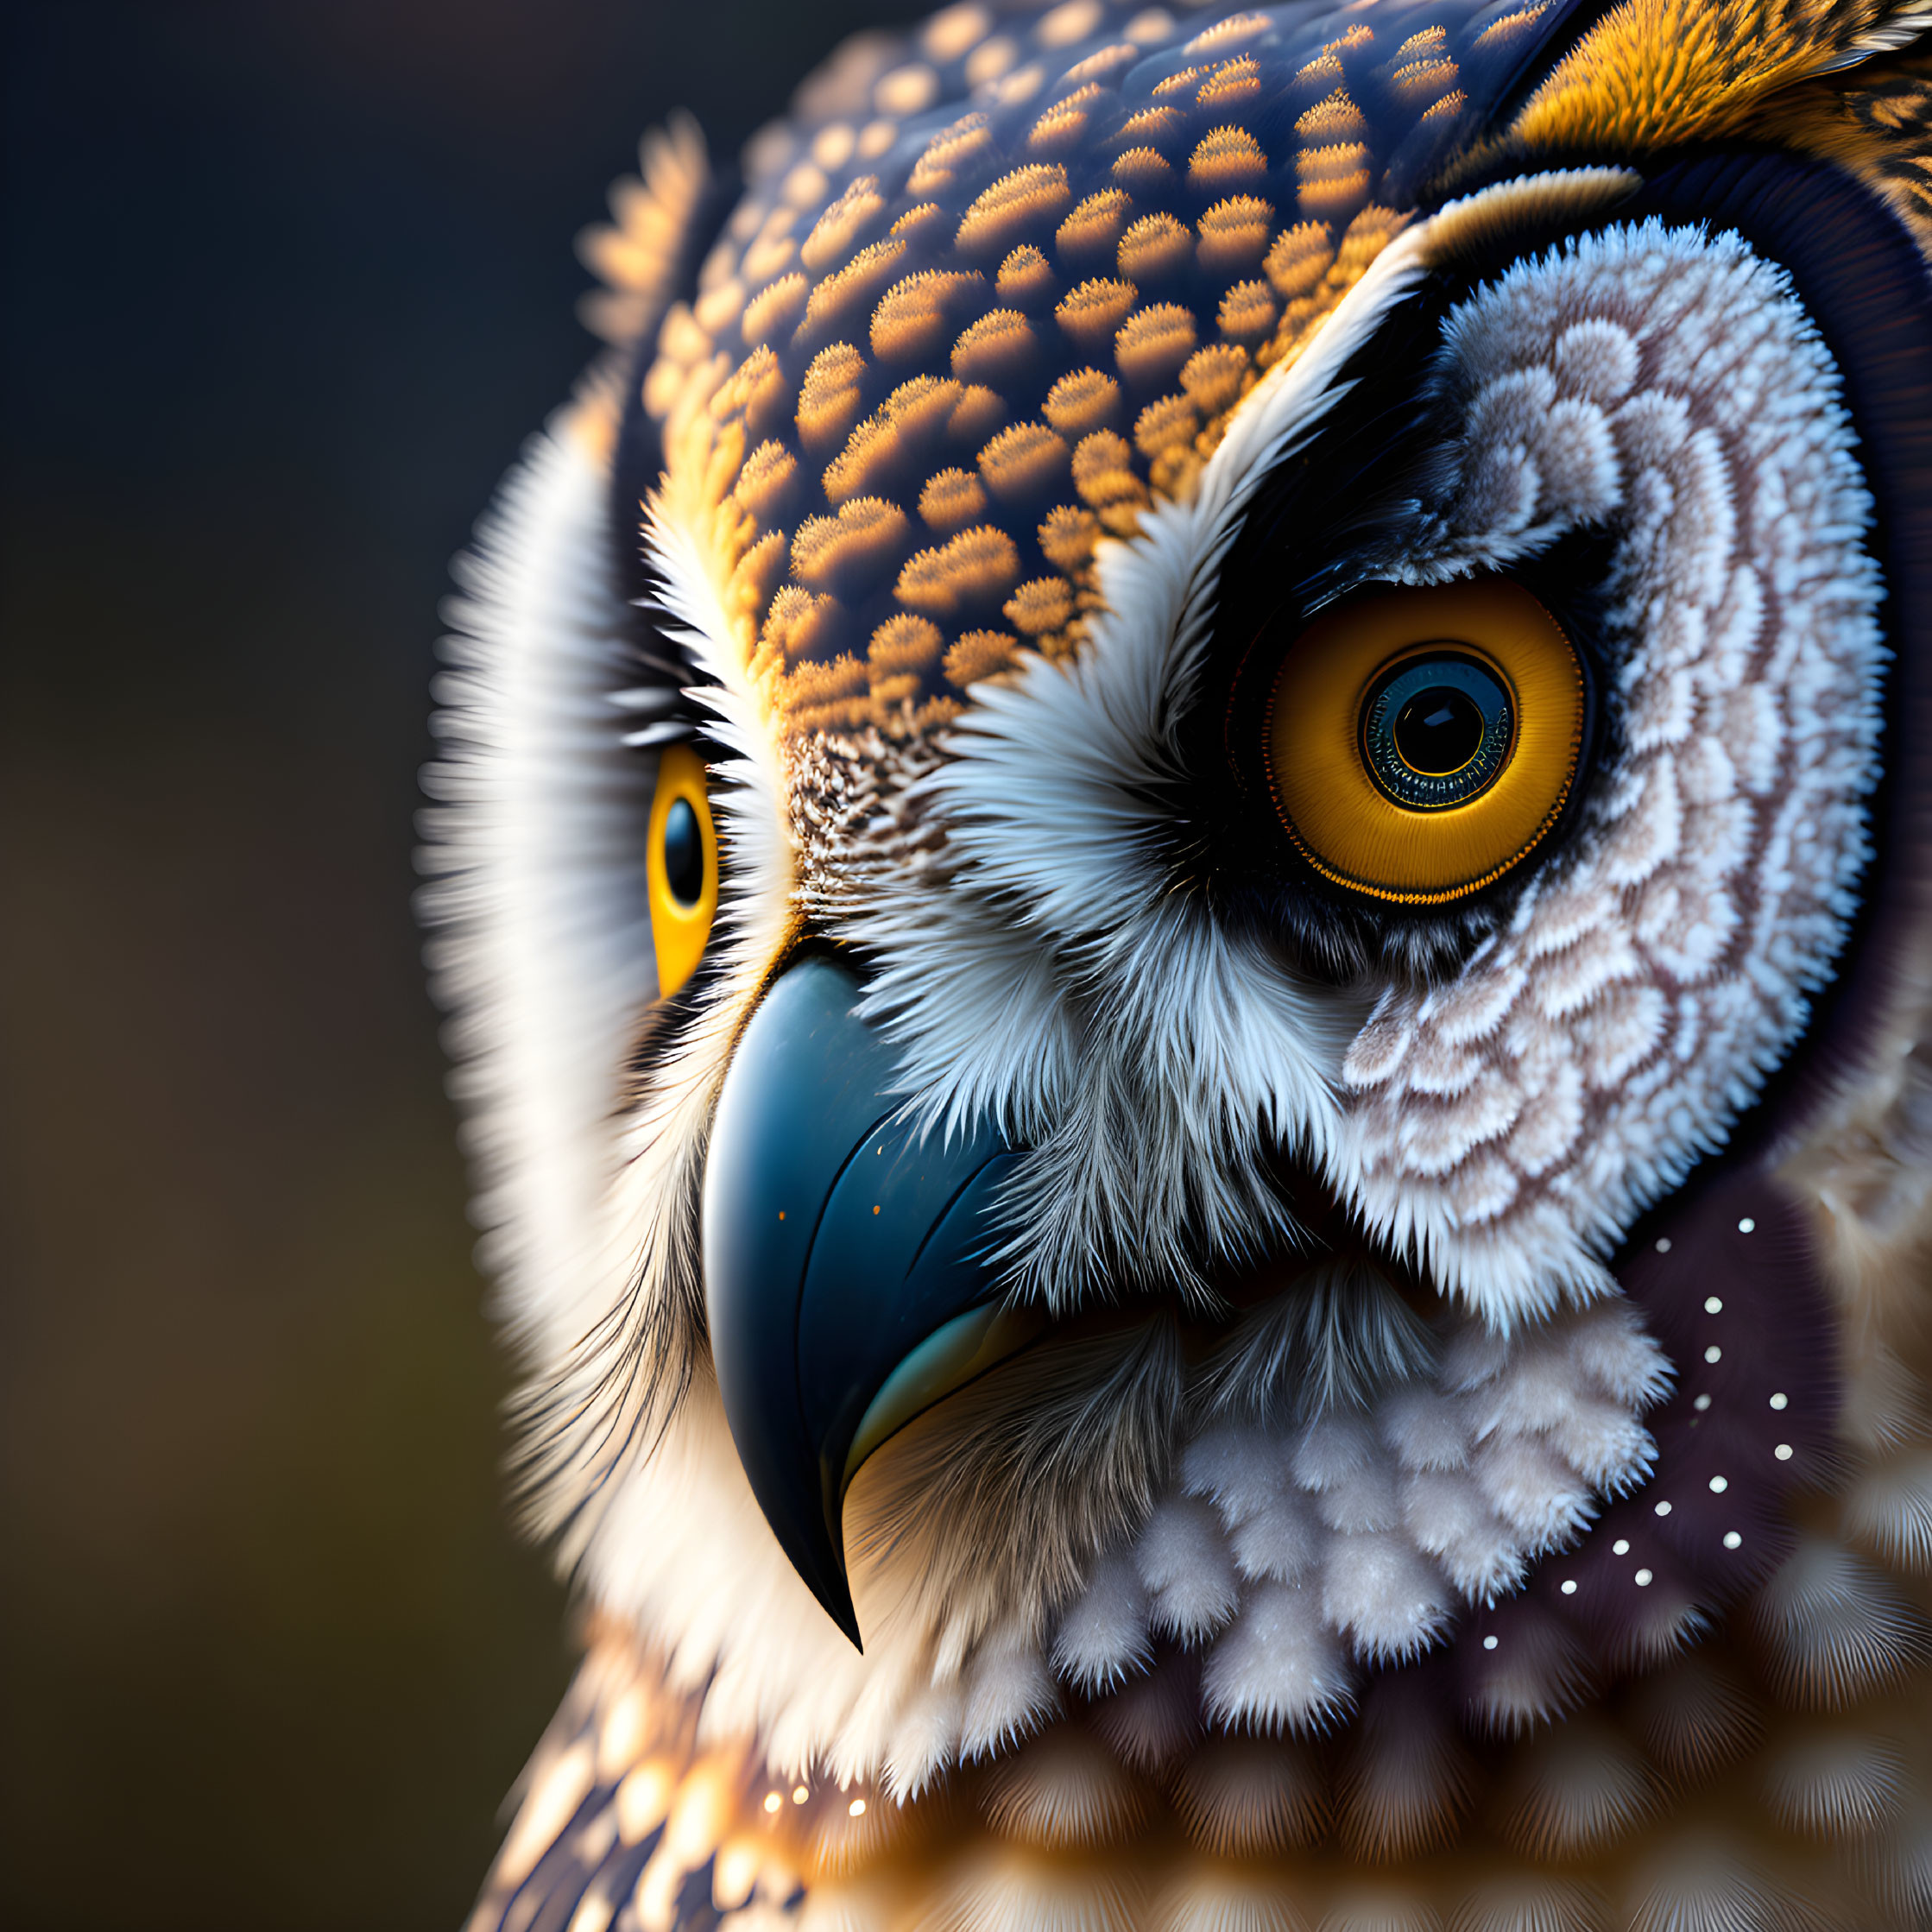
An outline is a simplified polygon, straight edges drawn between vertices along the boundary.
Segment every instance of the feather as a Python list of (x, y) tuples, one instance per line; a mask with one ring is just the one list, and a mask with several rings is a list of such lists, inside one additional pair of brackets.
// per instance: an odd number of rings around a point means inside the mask
[(1343, 1649), (1323, 1623), (1318, 1599), (1310, 1588), (1272, 1582), (1257, 1585), (1244, 1596), (1241, 1615), (1209, 1653), (1203, 1677), (1203, 1706), (1215, 1722), (1272, 1733), (1323, 1730), (1354, 1702), (1354, 1679)]
[(1440, 1932), (1441, 1919), (1428, 1901), (1399, 1886), (1384, 1885), (1344, 1887), (1320, 1923), (1319, 1932)]
[(971, 1671), (961, 1735), (961, 1754), (968, 1759), (996, 1755), (1033, 1732), (1058, 1708), (1058, 1699), (1039, 1653), (1029, 1643), (1012, 1642), (988, 1644), (975, 1658)]
[(1600, 1722), (1578, 1717), (1518, 1749), (1504, 1800), (1502, 1830), (1517, 1849), (1542, 1859), (1564, 1859), (1598, 1850), (1626, 1835), (1653, 1812), (1657, 1803), (1639, 1758), (1619, 1735)]
[(1920, 1575), (1932, 1569), (1932, 1454), (1923, 1450), (1872, 1468), (1858, 1481), (1843, 1500), (1840, 1520), (1847, 1533), (1872, 1544), (1892, 1569)]
[(940, 1778), (958, 1760), (965, 1725), (966, 1704), (961, 1684), (955, 1680), (931, 1685), (924, 1697), (909, 1699), (899, 1716), (883, 1768), (883, 1781), (888, 1796), (900, 1805), (915, 1802), (929, 1784)]
[(1432, 1365), (1433, 1350), (1428, 1329), (1380, 1274), (1357, 1260), (1320, 1264), (1299, 1275), (1291, 1288), (1245, 1317), (1205, 1371), (1202, 1395), (1210, 1413), (1238, 1409), (1253, 1415), (1276, 1409), (1305, 1420), (1333, 1411), (1368, 1409), (1386, 1387), (1424, 1375)]
[(1153, 1932), (1310, 1932), (1312, 1923), (1300, 1891), (1276, 1878), (1213, 1866), (1203, 1866), (1178, 1873), (1157, 1899), (1149, 1923)]
[(973, 1852), (957, 1871), (928, 1922), (937, 1932), (1005, 1932), (1022, 1925), (1031, 1932), (1131, 1932), (1141, 1917), (1143, 1897), (1140, 1879), (1117, 1860), (1103, 1864), (1053, 1859), (1015, 1847)]
[(799, 1932), (888, 1932), (903, 1923), (906, 1905), (905, 1881), (894, 1875), (873, 1875), (852, 1882), (819, 1881), (811, 1885), (796, 1923)]
[(1833, 57), (1819, 70), (1823, 73), (1835, 73), (1878, 56), (1907, 48), (1932, 28), (1932, 10), (1914, 0), (1906, 0), (1877, 17), (1844, 51)]
[(1316, 1841), (1327, 1824), (1328, 1803), (1324, 1785), (1315, 1760), (1305, 1748), (1248, 1739), (1228, 1738), (1215, 1739), (1184, 1765), (1175, 1786), (1176, 1809), (1191, 1840), (1220, 1857), (1245, 1858), (1272, 1855)]
[(1716, 1837), (1694, 1834), (1676, 1839), (1638, 1864), (1625, 1896), (1631, 1932), (1827, 1932), (1835, 1916), (1822, 1910), (1798, 1888), (1786, 1884), (1771, 1891), (1777, 1878), (1750, 1861), (1743, 1848)]
[(1930, 1655), (1924, 1620), (1896, 1593), (1881, 1573), (1834, 1543), (1808, 1537), (1754, 1600), (1752, 1619), (1777, 1689), (1785, 1701), (1818, 1709), (1840, 1709), (1855, 1696), (1893, 1681)]
[(1446, 1395), (1439, 1385), (1414, 1381), (1392, 1392), (1378, 1411), (1378, 1424), (1386, 1446), (1395, 1454), (1404, 1471), (1431, 1474), (1459, 1469), (1467, 1466), (1471, 1422), (1468, 1406)]
[(1772, 1811), (1786, 1827), (1820, 1837), (1850, 1839), (1866, 1835), (1897, 1815), (1904, 1764), (1896, 1746), (1884, 1737), (1854, 1730), (1809, 1730), (1790, 1732), (1774, 1740), (1763, 1774)]
[(1096, 1733), (1125, 1764), (1142, 1772), (1167, 1771), (1189, 1756), (1198, 1744), (1201, 1730), (1198, 1661), (1184, 1652), (1165, 1651), (1146, 1675), (1133, 1678), (1091, 1709), (1090, 1720)]
[(1688, 1781), (1708, 1778), (1720, 1767), (1741, 1757), (1756, 1744), (1764, 1723), (1754, 1695), (1730, 1671), (1702, 1652), (1693, 1652), (1645, 1678), (1636, 1688), (1630, 1711), (1651, 1755), (1671, 1776)]
[(1234, 1422), (1209, 1426), (1191, 1439), (1184, 1451), (1181, 1466), (1183, 1486), (1187, 1493), (1212, 1500), (1230, 1531), (1277, 1505), (1290, 1478), (1281, 1441), (1272, 1430)]
[(1440, 1676), (1417, 1671), (1379, 1672), (1366, 1686), (1337, 1794), (1342, 1841), (1357, 1859), (1381, 1862), (1410, 1859), (1453, 1841), (1462, 1815), (1469, 1805), (1474, 1765), (1454, 1733)]
[(1424, 1474), (1411, 1479), (1403, 1487), (1404, 1520), (1418, 1549), (1436, 1558), (1463, 1598), (1475, 1603), (1490, 1603), (1520, 1582), (1524, 1569), (1524, 1544), (1519, 1533), (1493, 1508), (1473, 1477), (1458, 1471)]
[(1515, 1739), (1552, 1722), (1575, 1707), (1591, 1682), (1588, 1655), (1574, 1630), (1534, 1596), (1525, 1595), (1509, 1601), (1471, 1620), (1468, 1640), (1459, 1646), (1456, 1659), (1468, 1724), (1480, 1736)]
[(1322, 1613), (1329, 1626), (1348, 1635), (1359, 1659), (1367, 1664), (1411, 1661), (1432, 1646), (1449, 1627), (1449, 1592), (1441, 1574), (1401, 1536), (1367, 1532), (1340, 1536), (1330, 1545), (1322, 1585)]
[(1052, 1657), (1055, 1671), (1076, 1688), (1090, 1694), (1118, 1684), (1126, 1677), (1144, 1670), (1152, 1653), (1148, 1632), (1148, 1597), (1133, 1559), (1115, 1551), (1097, 1561), (1084, 1589), (1062, 1615), (1054, 1640)]
[(1120, 1842), (1130, 1837), (1147, 1815), (1147, 1798), (1115, 1757), (1095, 1739), (1063, 1725), (1032, 1739), (995, 1767), (982, 1796), (982, 1807), (991, 1827), (1005, 1836), (1043, 1848), (1061, 1848)]
[(1916, 1927), (1932, 1920), (1932, 1804), (1922, 1782), (1916, 1781), (1898, 1820), (1862, 1850), (1861, 1862), (1874, 1893), (1902, 1924)]
[(1605, 1903), (1592, 1889), (1575, 1883), (1518, 1875), (1487, 1879), (1456, 1910), (1449, 1932), (1608, 1932), (1609, 1919)]
[(920, 1846), (931, 1832), (932, 1819), (917, 1805), (900, 1803), (850, 1786), (835, 1786), (821, 1794), (808, 1808), (811, 1831), (805, 1859), (816, 1878), (821, 1873), (837, 1881), (860, 1881), (883, 1864)]
[(1180, 1497), (1161, 1502), (1150, 1518), (1135, 1546), (1135, 1561), (1141, 1580), (1149, 1591), (1151, 1623), (1158, 1632), (1184, 1642), (1200, 1642), (1224, 1625), (1236, 1607), (1237, 1588), (1228, 1550), (1214, 1512), (1203, 1504)]

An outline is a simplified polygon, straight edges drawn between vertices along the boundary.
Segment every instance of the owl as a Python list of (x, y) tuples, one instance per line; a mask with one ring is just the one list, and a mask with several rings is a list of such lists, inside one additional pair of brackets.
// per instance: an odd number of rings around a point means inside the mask
[(1776, 1932), (1932, 1924), (1932, 66), (1917, 0), (1301, 0), (1267, 8), (973, 0), (840, 52), (725, 174), (687, 122), (653, 136), (584, 251), (606, 283), (585, 312), (608, 347), (514, 470), (463, 564), (440, 683), (423, 903), (502, 1319), (520, 1361), (520, 1506), (579, 1594), (584, 1659), (527, 1772), (471, 1931)]

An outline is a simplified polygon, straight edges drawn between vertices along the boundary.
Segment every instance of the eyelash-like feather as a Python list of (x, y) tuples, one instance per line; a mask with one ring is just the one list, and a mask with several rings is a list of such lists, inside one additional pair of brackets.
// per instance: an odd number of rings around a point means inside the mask
[(1198, 1398), (1208, 1417), (1235, 1409), (1253, 1416), (1273, 1411), (1304, 1421), (1335, 1410), (1364, 1408), (1386, 1386), (1423, 1376), (1433, 1365), (1434, 1348), (1427, 1329), (1386, 1280), (1366, 1263), (1333, 1262), (1311, 1268), (1287, 1291), (1276, 1297), (1240, 1324), (1206, 1370)]

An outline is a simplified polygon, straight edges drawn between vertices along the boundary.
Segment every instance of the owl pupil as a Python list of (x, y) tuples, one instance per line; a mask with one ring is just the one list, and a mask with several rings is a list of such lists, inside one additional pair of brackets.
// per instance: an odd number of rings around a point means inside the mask
[(1486, 662), (1445, 641), (1443, 645), (1397, 661), (1372, 685), (1361, 721), (1361, 751), (1376, 787), (1394, 803), (1411, 811), (1440, 811), (1468, 803), (1487, 789), (1508, 762), (1513, 748), (1516, 722), (1510, 692), (1500, 675)]
[(704, 881), (704, 864), (701, 833), (695, 811), (687, 800), (679, 797), (672, 803), (664, 823), (663, 849), (666, 881), (672, 893), (684, 905), (695, 906), (702, 897)]
[(1463, 692), (1438, 686), (1410, 699), (1400, 710), (1392, 729), (1395, 748), (1405, 764), (1423, 775), (1446, 776), (1461, 769), (1474, 757), (1481, 746), (1484, 720), (1479, 706)]

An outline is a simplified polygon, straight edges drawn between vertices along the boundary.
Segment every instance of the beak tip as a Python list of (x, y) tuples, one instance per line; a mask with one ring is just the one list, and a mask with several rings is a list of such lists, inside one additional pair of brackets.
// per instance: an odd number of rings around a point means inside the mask
[(817, 1602), (860, 1653), (864, 1650), (843, 1554), (843, 1486), (864, 1422), (882, 1388), (906, 1368), (934, 1336), (989, 1303), (997, 1289), (981, 1257), (982, 1226), (1012, 1155), (992, 1121), (982, 1119), (961, 1141), (931, 1146), (904, 1120), (895, 1049), (857, 1011), (861, 982), (837, 960), (810, 951), (781, 971), (752, 1012), (717, 1097), (705, 1155), (699, 1234), (708, 1331), (720, 1398), (744, 1474), (769, 1529)]
[(849, 1589), (841, 1577), (837, 1582), (814, 1588), (814, 1594), (824, 1610), (857, 1651), (863, 1655), (863, 1645), (855, 1607)]

